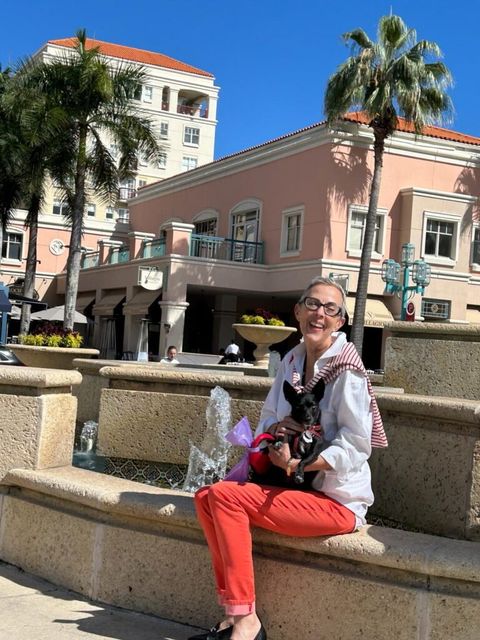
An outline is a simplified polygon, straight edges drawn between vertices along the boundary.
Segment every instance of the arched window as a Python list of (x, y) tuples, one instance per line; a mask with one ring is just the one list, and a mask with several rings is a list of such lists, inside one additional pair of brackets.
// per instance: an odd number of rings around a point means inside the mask
[(231, 211), (231, 228), (232, 250), (231, 259), (235, 261), (246, 262), (258, 262), (259, 243), (260, 233), (261, 207), (261, 202), (256, 199), (250, 199), (242, 202), (235, 206)]

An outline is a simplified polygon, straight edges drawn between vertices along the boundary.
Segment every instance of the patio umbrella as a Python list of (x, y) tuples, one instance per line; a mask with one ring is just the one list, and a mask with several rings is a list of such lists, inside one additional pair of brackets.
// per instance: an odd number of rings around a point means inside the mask
[[(31, 320), (59, 321), (63, 322), (65, 313), (64, 304), (59, 306), (53, 307), (36, 312), (31, 314)], [(75, 310), (74, 319), (74, 324), (87, 324), (88, 321), (86, 316), (76, 311)]]

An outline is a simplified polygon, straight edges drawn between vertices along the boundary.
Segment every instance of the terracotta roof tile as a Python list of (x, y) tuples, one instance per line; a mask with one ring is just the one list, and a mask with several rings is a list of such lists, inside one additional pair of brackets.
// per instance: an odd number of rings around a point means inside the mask
[[(94, 47), (99, 47), (101, 54), (113, 57), (166, 68), (209, 77), (213, 77), (213, 74), (172, 58), (163, 54), (111, 43), (101, 41), (95, 39), (87, 38), (86, 45), (88, 50)], [(73, 48), (77, 39), (72, 37), (62, 39), (48, 40), (49, 44)]]
[[(421, 135), (422, 135), (469, 144), (480, 145), (480, 138), (478, 137), (460, 133), (452, 130), (432, 125), (428, 125), (423, 128)], [(347, 114), (342, 118), (345, 120), (368, 125), (371, 119), (363, 112), (352, 112)], [(415, 129), (412, 123), (407, 121), (403, 117), (398, 117), (398, 125), (397, 130), (409, 133), (415, 133)]]

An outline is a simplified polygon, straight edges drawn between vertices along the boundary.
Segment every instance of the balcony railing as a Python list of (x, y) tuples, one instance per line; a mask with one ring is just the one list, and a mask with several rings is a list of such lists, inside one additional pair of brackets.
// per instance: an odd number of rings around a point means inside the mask
[(165, 256), (165, 238), (157, 238), (152, 240), (144, 242), (143, 246), (142, 257), (144, 258), (161, 257)]
[(116, 264), (130, 261), (129, 260), (129, 248), (126, 246), (122, 246), (120, 247), (112, 248), (109, 254), (108, 262), (111, 264)]
[(177, 107), (177, 113), (182, 114), (204, 118), (208, 118), (208, 108), (204, 105), (199, 104), (189, 105), (183, 105), (179, 104)]
[(81, 266), (82, 269), (86, 269), (90, 268), (97, 267), (99, 263), (99, 253), (98, 251), (96, 252), (89, 253), (83, 255)]
[(136, 196), (138, 191), (134, 188), (124, 187), (120, 187), (119, 190), (119, 199), (122, 200), (127, 200)]
[(263, 242), (251, 242), (217, 237), (192, 234), (191, 238), (190, 255), (194, 257), (200, 257), (212, 259), (218, 259), (244, 263), (263, 264)]

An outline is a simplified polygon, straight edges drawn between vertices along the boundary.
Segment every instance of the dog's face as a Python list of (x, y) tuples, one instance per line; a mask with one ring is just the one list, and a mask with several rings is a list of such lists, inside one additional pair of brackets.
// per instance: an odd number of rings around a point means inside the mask
[(301, 393), (297, 393), (293, 386), (286, 381), (284, 382), (283, 389), (285, 397), (291, 406), (291, 417), (297, 422), (307, 428), (315, 424), (318, 410), (318, 405), (319, 399), (323, 396), (324, 384), (321, 379), (311, 392)]

